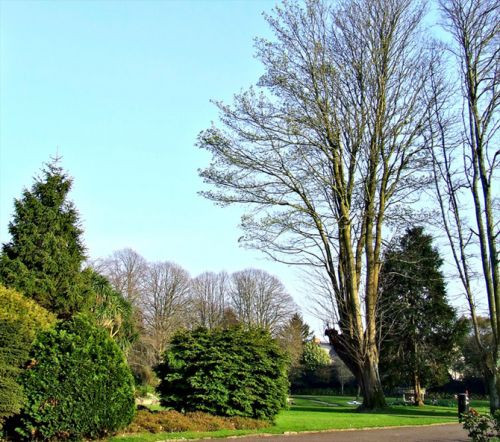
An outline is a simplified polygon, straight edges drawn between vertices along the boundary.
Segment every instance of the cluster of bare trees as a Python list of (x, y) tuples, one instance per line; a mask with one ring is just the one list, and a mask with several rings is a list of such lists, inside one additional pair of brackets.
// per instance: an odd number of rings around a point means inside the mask
[(137, 324), (141, 330), (142, 346), (148, 345), (153, 359), (157, 359), (163, 352), (173, 334), (181, 328), (194, 328), (200, 326), (211, 328), (238, 323), (251, 326), (260, 326), (268, 329), (274, 334), (293, 315), (297, 307), (283, 285), (277, 278), (262, 270), (248, 269), (233, 274), (206, 272), (193, 278), (180, 266), (170, 261), (149, 263), (132, 249), (124, 249), (115, 252), (110, 256), (93, 264), (97, 270), (108, 278), (114, 288), (122, 293), (133, 305), (136, 312)]
[[(326, 287), (331, 314), (328, 335), (336, 351), (361, 385), (366, 409), (385, 406), (378, 369), (379, 355), (379, 280), (384, 246), (405, 222), (414, 219), (424, 205), (421, 194), (434, 186), (445, 230), (474, 316), (475, 303), (466, 281), (474, 273), (481, 273), (494, 333), (500, 328), (498, 281), (498, 227), (494, 217), (499, 205), (495, 197), (495, 171), (498, 165), (499, 4), (494, 0), (442, 0), (441, 10), (455, 43), (448, 46), (457, 60), (446, 60), (442, 44), (430, 38), (424, 23), (427, 8), (418, 0), (349, 0), (336, 2), (310, 0), (283, 2), (267, 19), (275, 39), (256, 41), (257, 54), (266, 69), (257, 86), (235, 96), (232, 106), (218, 101), (221, 123), (200, 133), (198, 146), (212, 153), (212, 163), (200, 173), (212, 189), (203, 195), (221, 204), (243, 204), (250, 208), (242, 220), (246, 244), (281, 262), (308, 266), (321, 274), (321, 285)], [(495, 349), (485, 349), (485, 372), (489, 372), (491, 397), (499, 396), (500, 341), (495, 337)], [(466, 213), (460, 205), (466, 197), (470, 202), (470, 222), (463, 221)], [(493, 399), (492, 410), (500, 406), (498, 399)]]

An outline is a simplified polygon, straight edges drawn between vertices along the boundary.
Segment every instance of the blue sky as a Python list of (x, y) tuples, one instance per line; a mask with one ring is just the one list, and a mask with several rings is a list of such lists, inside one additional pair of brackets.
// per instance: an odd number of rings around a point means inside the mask
[(63, 157), (62, 164), (74, 178), (74, 188), (71, 196), (81, 214), (89, 257), (103, 257), (120, 248), (131, 247), (150, 260), (172, 260), (186, 268), (193, 276), (206, 270), (230, 272), (248, 267), (264, 268), (279, 277), (299, 304), (303, 304), (304, 292), (294, 271), (285, 266), (267, 261), (261, 254), (238, 247), (240, 208), (220, 209), (196, 194), (203, 186), (196, 170), (208, 164), (209, 156), (194, 146), (198, 132), (217, 119), (217, 112), (210, 99), (230, 100), (233, 94), (255, 83), (262, 73), (262, 66), (253, 57), (253, 37), (270, 35), (261, 11), (270, 11), (274, 3), (270, 1), (206, 1), (29, 1), (0, 1), (0, 242), (8, 241), (7, 227), (13, 211), (13, 199), (20, 196), (23, 187), (28, 187), (44, 162), (57, 153)]
[[(57, 153), (63, 157), (63, 165), (74, 178), (74, 189), (71, 196), (80, 211), (89, 258), (103, 257), (118, 249), (130, 246), (149, 260), (170, 260), (179, 263), (194, 276), (204, 271), (234, 271), (249, 267), (263, 268), (281, 279), (298, 304), (304, 306), (307, 292), (297, 270), (264, 259), (262, 254), (240, 248), (237, 241), (242, 232), (237, 228), (242, 211), (239, 207), (220, 209), (196, 194), (203, 186), (196, 169), (208, 165), (209, 155), (195, 147), (196, 135), (218, 117), (210, 99), (231, 100), (232, 95), (256, 82), (263, 71), (259, 62), (253, 58), (253, 38), (271, 36), (261, 11), (270, 12), (275, 2), (270, 0), (128, 1), (40, 1), (0, 0), (0, 243), (8, 240), (8, 223), (12, 216), (14, 198), (19, 197), (23, 188), (29, 186), (44, 162)], [(322, 324), (306, 314), (306, 319), (319, 332)]]

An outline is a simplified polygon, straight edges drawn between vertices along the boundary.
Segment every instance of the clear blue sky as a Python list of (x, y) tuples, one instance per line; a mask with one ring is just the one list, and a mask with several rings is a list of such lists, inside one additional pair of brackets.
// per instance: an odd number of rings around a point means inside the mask
[(8, 241), (8, 223), (12, 216), (14, 200), (47, 160), (58, 152), (63, 158), (62, 164), (74, 178), (74, 189), (71, 196), (81, 214), (89, 257), (103, 257), (120, 248), (131, 247), (150, 260), (172, 260), (186, 268), (193, 276), (206, 270), (230, 272), (252, 266), (265, 269), (280, 277), (299, 304), (303, 304), (303, 291), (294, 272), (285, 266), (269, 262), (261, 254), (239, 248), (237, 240), (241, 233), (237, 227), (242, 210), (238, 208), (220, 209), (196, 194), (203, 186), (196, 169), (207, 165), (210, 156), (194, 147), (197, 134), (218, 117), (210, 99), (230, 100), (233, 94), (256, 82), (262, 71), (260, 63), (253, 58), (253, 37), (270, 35), (261, 11), (270, 11), (274, 3), (270, 1), (205, 1), (0, 1), (0, 242)]
[[(194, 146), (198, 132), (217, 120), (217, 112), (210, 99), (231, 100), (232, 95), (256, 82), (262, 73), (262, 66), (253, 57), (253, 37), (269, 37), (269, 29), (261, 13), (273, 9), (273, 0), (125, 1), (42, 1), (0, 0), (0, 243), (8, 240), (7, 226), (13, 211), (13, 199), (20, 196), (23, 187), (29, 186), (44, 162), (57, 153), (63, 156), (63, 165), (75, 179), (72, 197), (81, 214), (89, 258), (103, 257), (118, 249), (130, 246), (149, 260), (172, 260), (186, 268), (193, 276), (207, 270), (232, 272), (248, 267), (263, 268), (279, 277), (300, 306), (305, 304), (306, 291), (296, 270), (265, 260), (263, 254), (238, 247), (240, 208), (220, 209), (196, 194), (203, 186), (196, 170), (208, 164), (209, 156)], [(306, 319), (318, 331), (322, 329), (320, 323), (307, 314)]]

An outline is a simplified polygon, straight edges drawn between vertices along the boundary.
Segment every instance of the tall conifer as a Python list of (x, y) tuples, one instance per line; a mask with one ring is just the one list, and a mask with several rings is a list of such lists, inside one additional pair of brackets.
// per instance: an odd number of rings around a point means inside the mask
[(415, 389), (415, 405), (423, 405), (422, 386), (427, 386), (446, 381), (454, 353), (457, 349), (457, 344), (465, 332), (465, 323), (457, 319), (456, 310), (447, 302), (445, 281), (441, 269), (443, 261), (438, 252), (432, 245), (432, 237), (424, 232), (422, 227), (417, 226), (407, 230), (397, 243), (388, 248), (385, 254), (381, 274), (379, 314), (382, 336), (380, 369), (386, 387), (410, 385)]
[(79, 220), (79, 215), (72, 202), (67, 199), (72, 186), (72, 180), (54, 159), (43, 169), (41, 176), (37, 177), (31, 189), (24, 189), (21, 199), (15, 199), (15, 211), (13, 219), (9, 225), (11, 240), (3, 245), (0, 260), (0, 281), (8, 287), (15, 288), (44, 307), (62, 317), (68, 317), (82, 308), (87, 297), (85, 286), (81, 276), (81, 265), (85, 258), (85, 248), (81, 239), (82, 231)]

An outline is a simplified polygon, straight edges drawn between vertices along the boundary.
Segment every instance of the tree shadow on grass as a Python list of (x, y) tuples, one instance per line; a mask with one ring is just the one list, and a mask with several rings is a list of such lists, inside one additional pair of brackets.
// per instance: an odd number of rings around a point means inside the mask
[(390, 415), (402, 417), (412, 417), (416, 418), (421, 417), (429, 417), (446, 418), (457, 417), (457, 411), (453, 409), (445, 409), (441, 410), (421, 408), (393, 408), (389, 407), (384, 409), (369, 411), (365, 410), (361, 411), (355, 408), (337, 407), (326, 407), (300, 406), (297, 405), (292, 407), (290, 411), (295, 412), (327, 413), (334, 414), (352, 414), (359, 413), (360, 416), (365, 415)]

